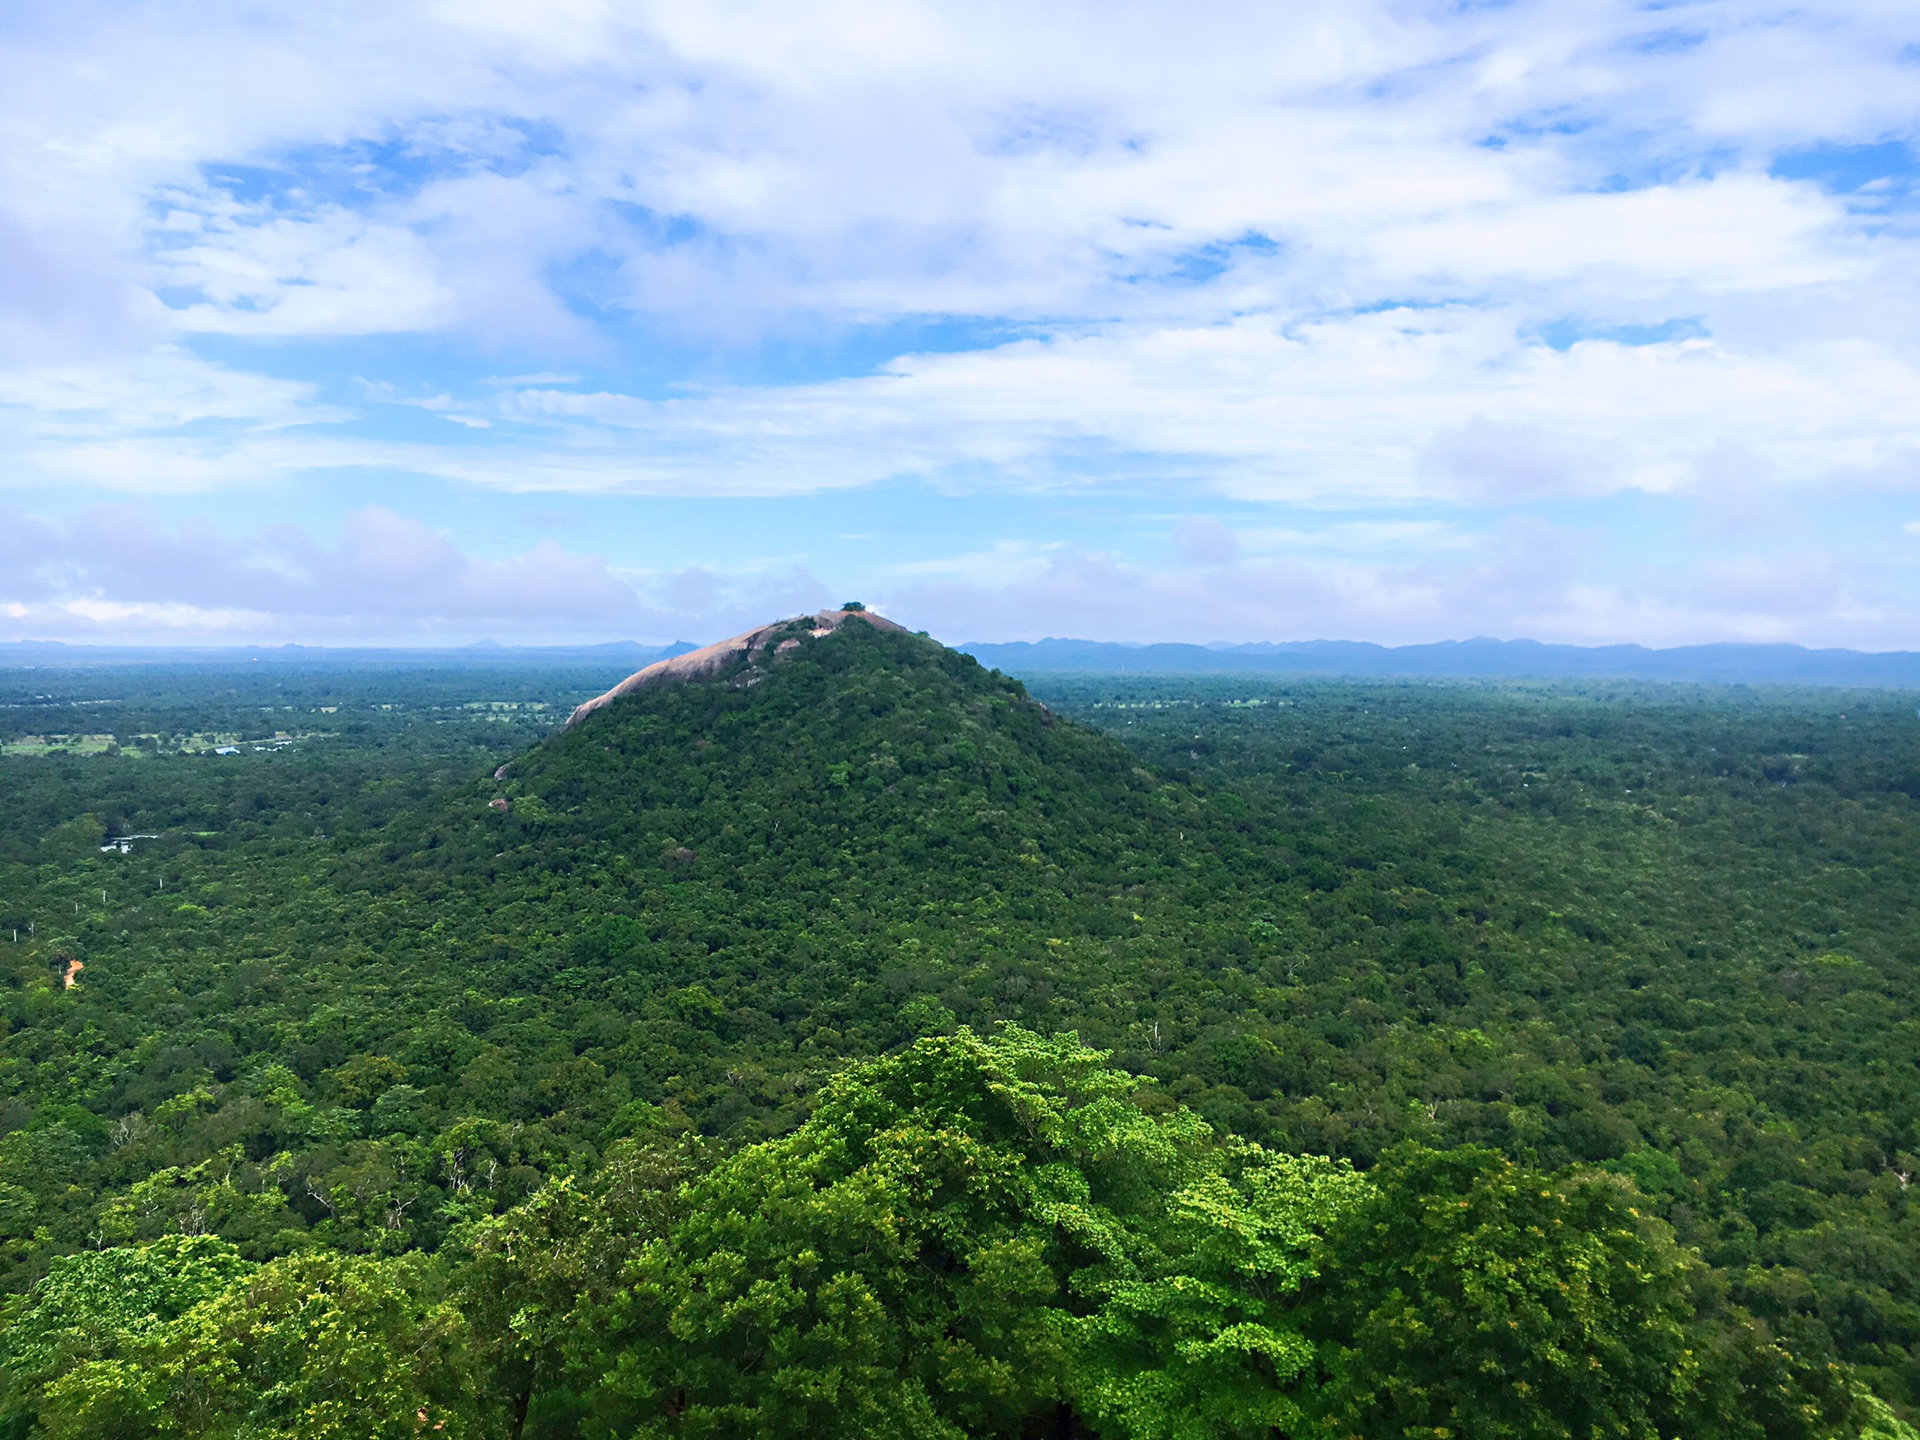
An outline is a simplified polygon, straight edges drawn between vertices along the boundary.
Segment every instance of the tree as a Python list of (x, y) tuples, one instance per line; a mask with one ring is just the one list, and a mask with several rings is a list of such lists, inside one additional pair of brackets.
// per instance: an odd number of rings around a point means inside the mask
[(464, 1319), (443, 1297), (432, 1262), (416, 1255), (394, 1260), (313, 1253), (267, 1264), (162, 1324), (123, 1332), (111, 1355), (74, 1364), (43, 1387), (38, 1404), (39, 1433), (51, 1440), (153, 1440), (182, 1435), (230, 1440), (409, 1440), (428, 1434), (452, 1440), (487, 1433), (497, 1426), (497, 1409), (469, 1363)]
[(1244, 1143), (1230, 1143), (1208, 1158), (1214, 1162), (1175, 1191), (1152, 1229), (1154, 1246), (1130, 1272), (1106, 1277), (1094, 1287), (1101, 1308), (1083, 1321), (1071, 1392), (1078, 1407), (1106, 1434), (1138, 1440), (1205, 1440), (1294, 1430), (1300, 1421), (1299, 1385), (1311, 1377), (1314, 1349), (1292, 1314), (1301, 1285), (1315, 1274), (1315, 1255), (1327, 1227), (1365, 1199), (1370, 1186), (1350, 1166), (1318, 1157), (1278, 1156)]
[(1330, 1436), (1492, 1440), (1647, 1440), (1680, 1433), (1700, 1374), (1688, 1326), (1694, 1310), (1687, 1286), (1696, 1262), (1674, 1245), (1666, 1227), (1644, 1213), (1639, 1195), (1617, 1177), (1578, 1172), (1548, 1176), (1475, 1146), (1444, 1153), (1410, 1146), (1395, 1151), (1370, 1173), (1374, 1193), (1334, 1224), (1306, 1316), (1326, 1372), (1310, 1399), (1320, 1432)]
[(792, 1135), (742, 1150), (689, 1190), (684, 1221), (637, 1257), (632, 1285), (605, 1308), (596, 1416), (603, 1431), (649, 1436), (934, 1437), (1013, 1433), (1032, 1418), (1062, 1413), (1070, 1395), (1080, 1316), (1093, 1305), (1077, 1278), (1135, 1272), (1149, 1247), (1140, 1224), (1191, 1173), (1208, 1128), (1184, 1111), (1151, 1117), (1129, 1100), (1138, 1083), (1068, 1035), (1049, 1040), (1013, 1027), (987, 1041), (964, 1029), (845, 1072), (827, 1086), (811, 1119)]
[(626, 1267), (640, 1248), (664, 1238), (681, 1214), (681, 1187), (698, 1173), (699, 1152), (691, 1139), (652, 1132), (614, 1145), (592, 1177), (580, 1182), (569, 1176), (545, 1186), (525, 1203), (477, 1227), (459, 1285), (459, 1301), (473, 1328), (476, 1350), (502, 1394), (511, 1438), (570, 1425), (578, 1418), (580, 1376), (568, 1374), (569, 1354), (582, 1348), (583, 1330), (619, 1290)]
[(232, 1245), (213, 1237), (170, 1235), (148, 1244), (83, 1253), (55, 1260), (48, 1274), (29, 1292), (12, 1300), (0, 1314), (0, 1428), (23, 1435), (39, 1411), (43, 1390), (77, 1368), (92, 1368), (98, 1378), (147, 1350), (168, 1327), (202, 1301), (224, 1294), (254, 1270)]

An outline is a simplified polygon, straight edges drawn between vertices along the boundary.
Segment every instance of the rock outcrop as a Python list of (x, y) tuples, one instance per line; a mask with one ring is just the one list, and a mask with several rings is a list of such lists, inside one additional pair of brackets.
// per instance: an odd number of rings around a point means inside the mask
[[(719, 674), (744, 654), (750, 661), (772, 646), (776, 656), (798, 647), (804, 638), (823, 637), (850, 622), (862, 622), (883, 630), (906, 633), (906, 628), (863, 609), (835, 609), (773, 622), (719, 642), (651, 664), (600, 695), (576, 707), (567, 723), (569, 727), (579, 723), (584, 717), (620, 698), (660, 684), (681, 683)], [(795, 632), (802, 623), (808, 628)]]

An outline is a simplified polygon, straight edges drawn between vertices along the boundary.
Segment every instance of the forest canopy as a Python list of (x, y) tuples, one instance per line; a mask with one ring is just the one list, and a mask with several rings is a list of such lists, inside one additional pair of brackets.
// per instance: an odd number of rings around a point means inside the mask
[(924, 639), (853, 624), (704, 682), (648, 690), (559, 731), (570, 707), (616, 676), (14, 671), (2, 707), (0, 1259), (5, 1264), (0, 1423), (14, 1434), (953, 1435), (1899, 1436), (1920, 1394), (1920, 1226), (1909, 1203), (1920, 1121), (1912, 915), (1920, 726), (1896, 693), (1036, 677), (1032, 691)]

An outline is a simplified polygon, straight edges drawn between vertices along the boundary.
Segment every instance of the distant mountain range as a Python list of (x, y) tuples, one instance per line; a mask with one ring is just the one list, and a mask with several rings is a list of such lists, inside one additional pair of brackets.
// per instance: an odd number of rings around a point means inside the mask
[(1715, 644), (1656, 649), (1635, 645), (1588, 647), (1521, 640), (1475, 639), (1393, 647), (1350, 641), (1269, 642), (1214, 646), (1169, 643), (1138, 645), (1065, 639), (1015, 643), (980, 643), (957, 646), (986, 665), (1014, 675), (1071, 672), (1118, 674), (1234, 674), (1517, 679), (1639, 679), (1652, 681), (1920, 688), (1920, 652), (1864, 652), (1780, 644)]
[[(1520, 679), (1634, 679), (1651, 681), (1920, 688), (1920, 651), (1867, 652), (1776, 644), (1727, 643), (1655, 649), (1637, 645), (1581, 646), (1486, 638), (1392, 647), (1353, 641), (1266, 642), (1232, 645), (1138, 644), (1050, 638), (1036, 642), (970, 643), (954, 647), (1005, 673), (1204, 674)], [(632, 670), (695, 649), (691, 642), (657, 645), (622, 642), (583, 646), (519, 646), (485, 642), (461, 647), (407, 648), (301, 646), (175, 648), (83, 645), (32, 641), (0, 643), (0, 668), (65, 668), (142, 664), (203, 665), (269, 664), (305, 667), (506, 668), (549, 666)]]

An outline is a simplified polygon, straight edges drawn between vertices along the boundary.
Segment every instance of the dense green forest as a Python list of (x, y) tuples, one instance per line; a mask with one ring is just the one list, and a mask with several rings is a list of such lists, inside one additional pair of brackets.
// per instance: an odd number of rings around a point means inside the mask
[(618, 677), (575, 671), (36, 670), (0, 674), (0, 1294), (0, 1432), (25, 1435), (1903, 1436), (1920, 1405), (1920, 963), (1920, 714), (1901, 692), (1032, 676), (1032, 691), (924, 639), (852, 625), (711, 680), (644, 691), (561, 731), (568, 708)]

